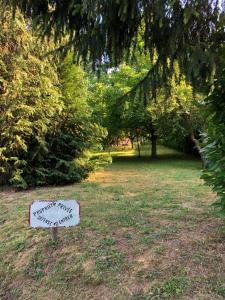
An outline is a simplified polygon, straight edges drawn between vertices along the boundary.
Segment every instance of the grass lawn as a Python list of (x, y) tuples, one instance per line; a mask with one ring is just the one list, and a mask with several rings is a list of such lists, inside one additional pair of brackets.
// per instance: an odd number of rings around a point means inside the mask
[[(160, 146), (160, 159), (152, 162), (147, 156), (137, 159), (131, 149), (113, 153), (113, 164), (102, 170), (92, 174), (86, 182), (63, 187), (40, 188), (24, 192), (15, 192), (8, 190), (3, 190), (0, 195), (0, 299), (43, 299), (47, 300), (68, 299), (119, 299), (141, 300), (154, 299), (225, 299), (225, 234), (223, 230), (223, 220), (216, 217), (210, 205), (216, 197), (200, 178), (201, 170), (201, 162)], [(81, 205), (81, 225), (68, 229), (59, 229), (60, 242), (57, 246), (51, 241), (50, 230), (30, 228), (27, 222), (29, 204), (36, 199), (78, 199)]]

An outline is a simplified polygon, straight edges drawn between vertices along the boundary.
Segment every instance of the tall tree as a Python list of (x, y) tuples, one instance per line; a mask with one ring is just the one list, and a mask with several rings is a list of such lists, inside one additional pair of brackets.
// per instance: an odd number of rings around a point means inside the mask
[(101, 118), (102, 125), (108, 129), (108, 141), (114, 141), (121, 136), (128, 135), (131, 139), (135, 137), (137, 128), (138, 129), (142, 121), (138, 116), (136, 109), (143, 115), (143, 106), (141, 113), (140, 108), (132, 106), (134, 109), (132, 112), (131, 106), (133, 102), (130, 102), (126, 99), (119, 99), (122, 95), (128, 91), (144, 76), (148, 69), (144, 68), (140, 70), (136, 70), (130, 66), (122, 63), (119, 68), (111, 70), (108, 74), (102, 74), (100, 80), (96, 78), (91, 87), (90, 100), (96, 112)]
[(0, 121), (0, 173), (12, 184), (18, 188), (25, 188), (32, 186), (51, 184), (61, 184), (70, 182), (79, 181), (87, 176), (95, 164), (84, 153), (99, 142), (104, 132), (98, 124), (93, 122), (91, 110), (87, 103), (87, 84), (84, 73), (80, 67), (74, 65), (71, 55), (67, 56), (63, 63), (60, 74), (58, 71), (59, 67), (57, 58), (49, 55), (45, 57), (46, 52), (52, 50), (51, 43), (44, 41), (40, 42), (31, 30), (30, 24), (18, 11), (13, 19), (10, 11), (5, 11), (3, 21), (0, 25), (0, 108), (1, 112)]
[(73, 57), (70, 53), (65, 59), (62, 65), (60, 73), (63, 109), (59, 115), (54, 116), (55, 126), (48, 131), (46, 137), (46, 141), (48, 145), (48, 155), (39, 162), (38, 168), (44, 171), (42, 179), (44, 184), (62, 184), (80, 181), (88, 176), (88, 174), (94, 169), (94, 161), (90, 161), (90, 156), (87, 155), (87, 151), (93, 150), (94, 147), (101, 142), (101, 138), (105, 136), (105, 130), (97, 123), (93, 121), (91, 109), (87, 102), (87, 81), (85, 77), (85, 74), (81, 68), (73, 63)]
[[(28, 154), (30, 160), (34, 162), (46, 152), (45, 134), (53, 122), (53, 116), (61, 111), (60, 92), (57, 86), (59, 83), (55, 66), (51, 57), (44, 60), (40, 57), (48, 48), (47, 43), (38, 44), (36, 39), (32, 34), (28, 22), (27, 24), (21, 14), (17, 13), (14, 21), (10, 12), (6, 10), (3, 20), (0, 24), (0, 84), (1, 88), (0, 95), (0, 108), (1, 112), (0, 125), (0, 152), (1, 172), (10, 178), (12, 183), (20, 187), (26, 187), (27, 183), (24, 179), (24, 169), (28, 170), (32, 164), (28, 164)], [(32, 145), (32, 152), (28, 149)]]

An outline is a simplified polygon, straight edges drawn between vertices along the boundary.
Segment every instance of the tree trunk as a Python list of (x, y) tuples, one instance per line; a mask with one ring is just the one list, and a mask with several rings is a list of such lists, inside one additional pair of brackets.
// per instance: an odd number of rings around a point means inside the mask
[(184, 115), (187, 125), (190, 137), (195, 146), (195, 147), (199, 154), (202, 162), (202, 167), (203, 169), (207, 168), (208, 164), (208, 163), (201, 151), (201, 147), (199, 142), (195, 137), (194, 131), (192, 126), (191, 119), (190, 115), (187, 113), (184, 114)]
[(134, 141), (132, 137), (130, 138), (132, 149), (134, 148)]
[(136, 137), (137, 142), (138, 154), (139, 159), (141, 157), (140, 148), (139, 139), (137, 134)]
[(151, 157), (152, 159), (156, 159), (157, 157), (157, 137), (156, 135), (152, 135), (151, 138)]
[(151, 158), (153, 159), (157, 159), (157, 141), (158, 135), (157, 137), (156, 131), (153, 125), (151, 125), (150, 133), (151, 135), (151, 139), (150, 137), (151, 143)]

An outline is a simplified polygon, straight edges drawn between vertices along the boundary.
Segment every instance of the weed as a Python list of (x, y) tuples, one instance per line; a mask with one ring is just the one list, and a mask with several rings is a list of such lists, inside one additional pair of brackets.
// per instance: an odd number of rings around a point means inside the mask
[(21, 288), (15, 287), (10, 289), (10, 293), (12, 296), (13, 297), (17, 299), (20, 295), (21, 297), (22, 292)]
[[(150, 293), (151, 297), (158, 297), (159, 300), (160, 299), (167, 299), (171, 297), (178, 296), (184, 293), (187, 289), (189, 285), (189, 283), (186, 277), (182, 276), (183, 277), (173, 277), (167, 280), (166, 281), (164, 284), (160, 285), (156, 285), (152, 288)], [(156, 299), (158, 299), (157, 298), (153, 298)]]
[(136, 221), (134, 217), (128, 214), (125, 213), (127, 212), (121, 212), (121, 214), (112, 216), (108, 219), (113, 222), (117, 222), (117, 224), (119, 224), (124, 227), (128, 227), (133, 226), (136, 224)]
[(143, 243), (149, 245), (149, 244), (153, 244), (154, 243), (154, 239), (153, 241), (152, 237), (146, 236), (142, 237), (141, 236), (140, 241)]
[(100, 243), (104, 246), (104, 245), (108, 246), (115, 245), (116, 241), (117, 240), (113, 237), (104, 237), (106, 238), (102, 239)]
[(112, 272), (116, 272), (120, 271), (123, 266), (124, 262), (124, 254), (119, 251), (115, 249), (110, 250), (106, 249), (98, 248), (96, 252), (96, 257), (95, 255), (96, 263), (96, 270), (100, 272), (107, 272), (105, 273)]
[(215, 290), (216, 293), (221, 296), (225, 298), (225, 285), (220, 285), (222, 286), (218, 286)]

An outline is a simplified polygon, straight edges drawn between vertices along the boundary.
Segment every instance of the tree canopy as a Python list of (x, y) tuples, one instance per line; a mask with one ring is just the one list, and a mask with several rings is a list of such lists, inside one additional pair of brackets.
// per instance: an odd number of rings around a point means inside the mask
[[(188, 0), (165, 0), (161, 1), (147, 0), (118, 1), (114, 0), (97, 1), (85, 0), (57, 1), (51, 0), (31, 1), (21, 0), (4, 1), (15, 9), (18, 7), (28, 16), (33, 18), (34, 22), (44, 36), (54, 36), (56, 40), (65, 40), (64, 49), (73, 48), (84, 61), (90, 61), (96, 69), (105, 61), (111, 66), (117, 65), (126, 57), (135, 57), (135, 50), (139, 48), (149, 52), (152, 61), (157, 57), (156, 61), (141, 85), (147, 83), (150, 89), (154, 89), (155, 85), (159, 86), (166, 82), (167, 77), (173, 72), (173, 64), (175, 60), (179, 63), (181, 69), (194, 86), (199, 87), (199, 82), (210, 85), (218, 60), (217, 52), (224, 41), (224, 9), (217, 0), (202, 0), (198, 1)], [(140, 46), (139, 39), (140, 34), (143, 42)]]

